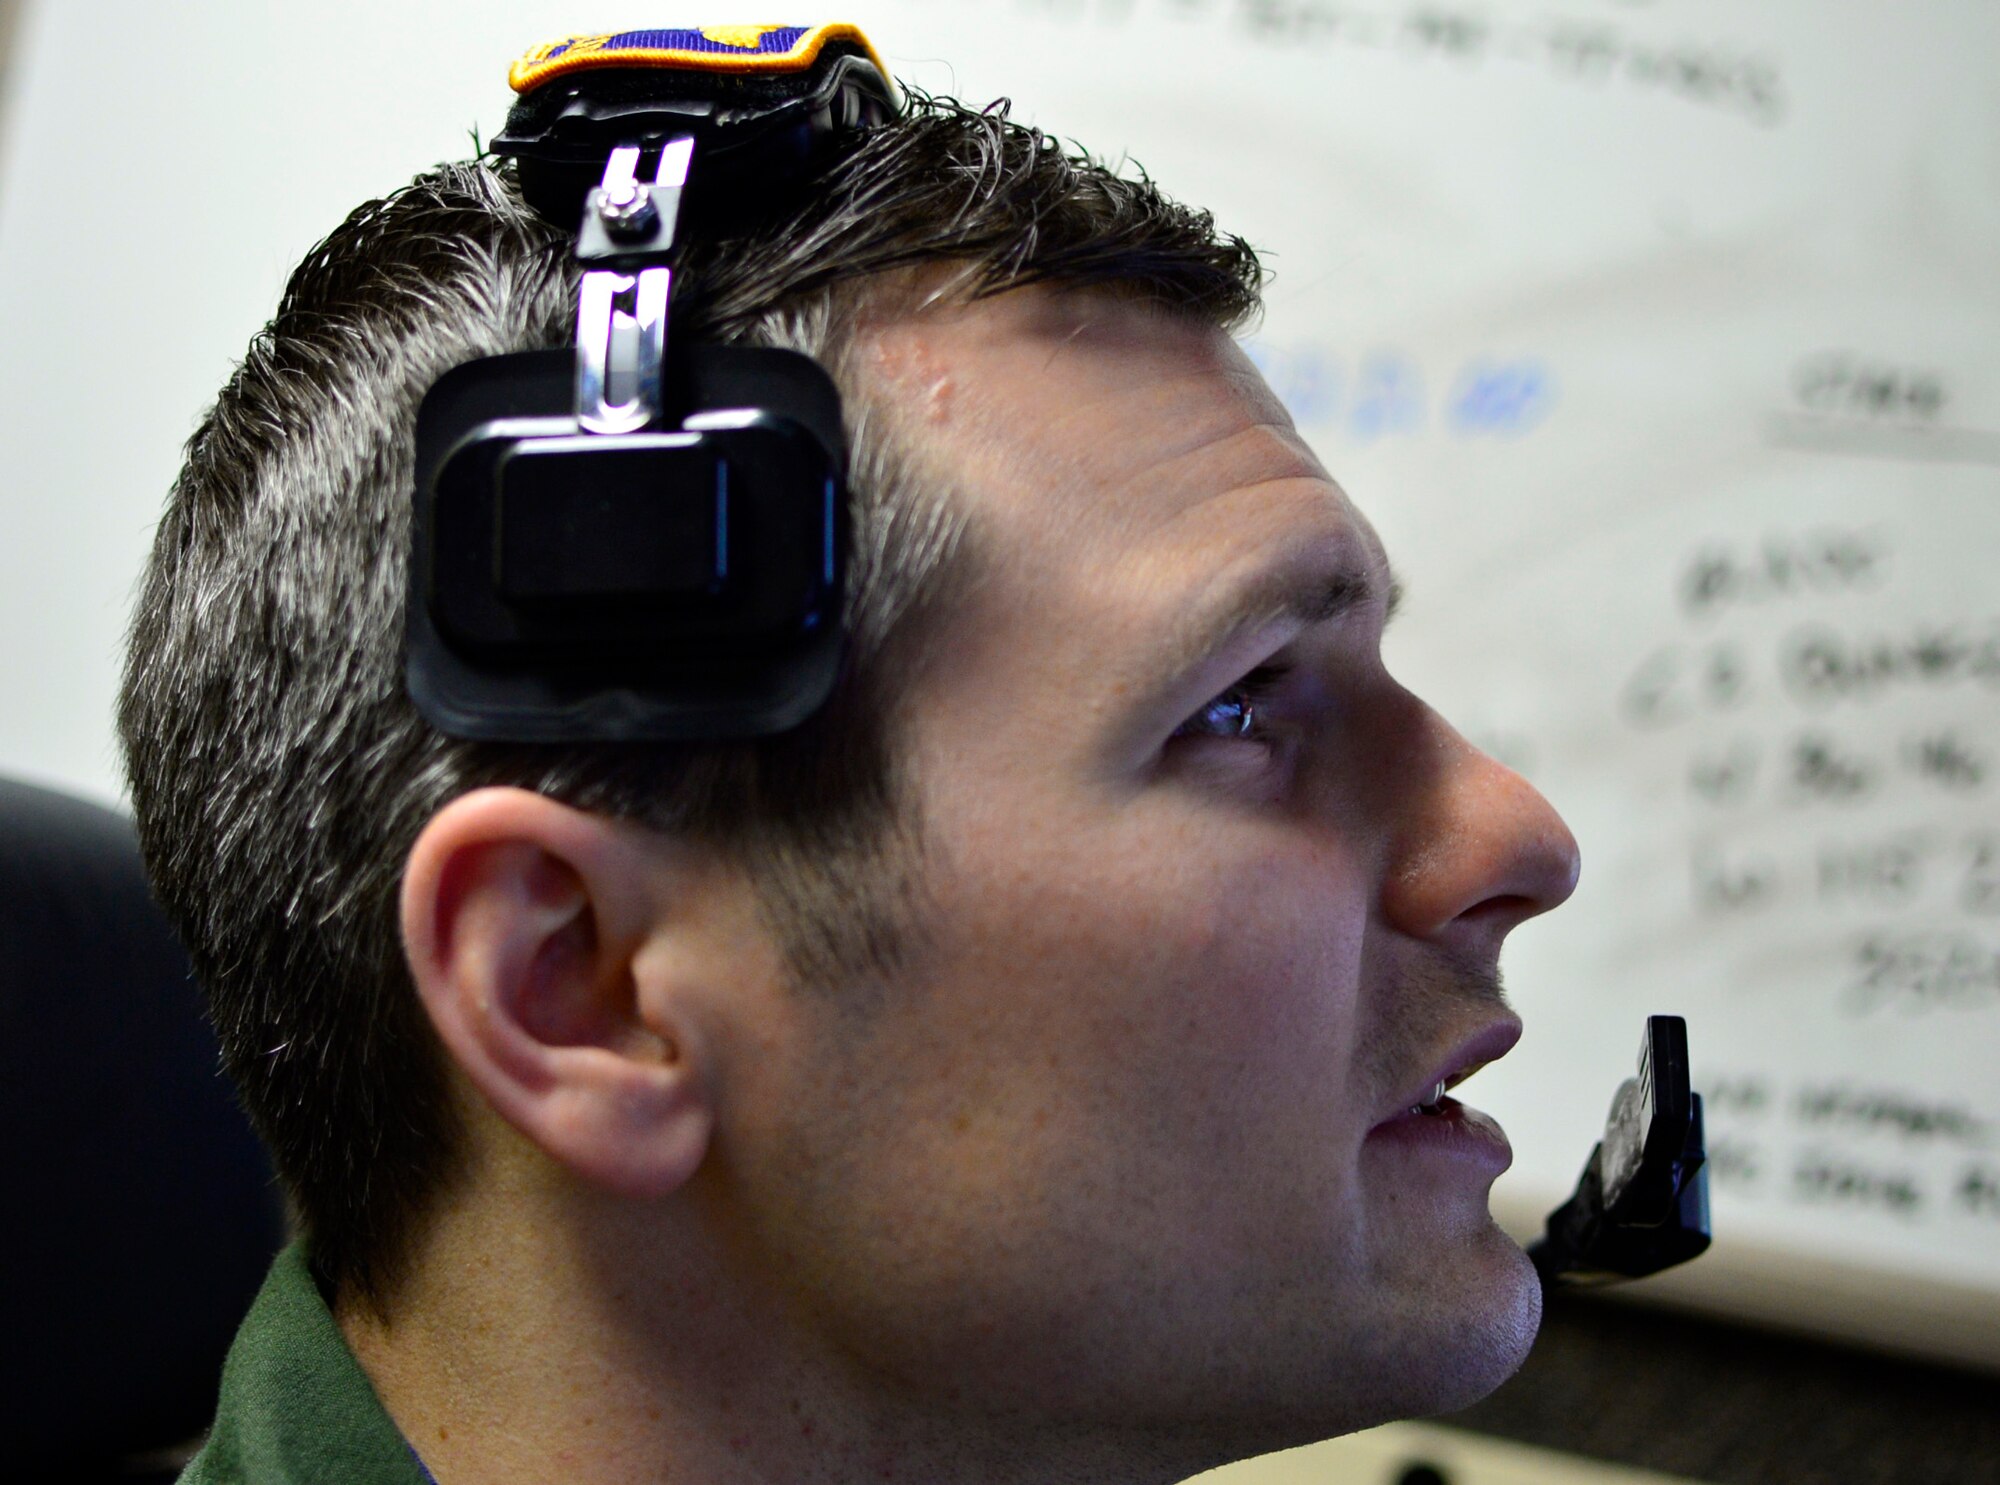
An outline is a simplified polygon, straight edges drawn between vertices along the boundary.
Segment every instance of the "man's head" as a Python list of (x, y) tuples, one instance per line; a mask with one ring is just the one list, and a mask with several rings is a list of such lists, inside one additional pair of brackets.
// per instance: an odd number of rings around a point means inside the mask
[(1568, 893), (1574, 847), (1533, 791), (1469, 748), (1382, 671), (1378, 646), (1393, 587), (1381, 548), (1227, 336), (1255, 306), (1256, 260), (1191, 214), (996, 117), (927, 104), (846, 156), (797, 220), (684, 258), (674, 332), (790, 345), (821, 356), (843, 388), (856, 449), (851, 673), (824, 714), (785, 739), (703, 747), (498, 747), (445, 740), (417, 719), (399, 684), (414, 404), (457, 361), (569, 340), (574, 298), (568, 247), (483, 166), (449, 167), (355, 216), (309, 259), (191, 447), (144, 589), (120, 712), (144, 843), (213, 996), (228, 1055), (336, 1288), (388, 1310), (443, 1228), (472, 1212), (497, 1251), (574, 1219), (580, 1273), (618, 1253), (625, 1316), (678, 1313), (663, 1274), (710, 1272), (715, 1294), (761, 1295), (807, 1351), (902, 1398), (1163, 1440), (1176, 1465), (1475, 1396), (1518, 1362), (1536, 1315), (1526, 1265), (1485, 1216), (1493, 1147), (1452, 1120), (1416, 1130), (1397, 1114), (1512, 1038), (1493, 965), (1505, 931)]
[(868, 138), (797, 217), (727, 243), (693, 241), (678, 277), (675, 334), (793, 346), (821, 356), (848, 386), (857, 520), (850, 611), (853, 669), (834, 706), (797, 734), (752, 746), (515, 748), (455, 743), (422, 722), (403, 693), (401, 675), (414, 407), (443, 370), (479, 356), (570, 342), (578, 277), (569, 240), (522, 205), (507, 174), (478, 163), (445, 167), (355, 214), (298, 268), (280, 308), (190, 444), (139, 603), (120, 712), (135, 797), (156, 878), (199, 960), (238, 1077), (334, 1282), (377, 1293), (393, 1276), (411, 1221), (453, 1165), (453, 1118), (429, 1026), (409, 988), (396, 921), (396, 887), (416, 832), (446, 800), (483, 784), (510, 783), (681, 834), (751, 860), (802, 980), (839, 980), (879, 966), (894, 946), (910, 824), (887, 734), (902, 682), (888, 653), (962, 554), (963, 516), (914, 467), (903, 410), (845, 372), (856, 324), (930, 296), (960, 297), (1050, 275), (1068, 284), (1109, 280), (1226, 324), (1253, 308), (1259, 271), (1247, 247), (1214, 236), (1207, 220), (1057, 151), (1051, 141), (1004, 120), (938, 104)]

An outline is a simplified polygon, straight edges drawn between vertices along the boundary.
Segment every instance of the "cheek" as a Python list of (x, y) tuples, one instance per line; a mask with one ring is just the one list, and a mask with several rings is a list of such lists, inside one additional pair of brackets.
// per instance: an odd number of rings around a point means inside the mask
[(1302, 1016), (1312, 1023), (1328, 1018), (1352, 1020), (1367, 916), (1364, 882), (1357, 865), (1329, 849), (1290, 838), (1236, 861), (1201, 886), (1199, 899), (1212, 905), (1207, 962), (1237, 984), (1237, 1008), (1260, 1018)]
[(1179, 988), (1188, 1023), (1181, 1064), (1195, 1069), (1188, 1115), (1205, 1114), (1204, 1143), (1228, 1149), (1233, 1163), (1282, 1175), (1327, 1194), (1325, 1183), (1344, 1185), (1359, 1133), (1348, 1128), (1364, 1116), (1367, 1099), (1353, 1078), (1362, 987), (1360, 976), (1366, 917), (1359, 875), (1347, 862), (1295, 841), (1247, 856), (1200, 882), (1161, 926), (1161, 939), (1171, 947), (1161, 970)]
[[(939, 930), (922, 970), (896, 983), (855, 1040), (821, 1039), (800, 1087), (773, 1101), (787, 1115), (759, 1141), (763, 1192), (780, 1194), (763, 1228), (830, 1323), (880, 1349), (879, 1364), (914, 1378), (950, 1369), (995, 1398), (1035, 1377), (1064, 1377), (1086, 1391), (1242, 1334), (1359, 1263), (1353, 1051), (1363, 913), (1358, 872), (1301, 835), (1241, 828), (1226, 851), (1214, 830), (1163, 812), (1114, 828), (1035, 831), (1024, 813), (1008, 851), (992, 850), (954, 873), (938, 898)], [(951, 1338), (947, 1360), (927, 1338)]]
[(1117, 1139), (1133, 1156), (1165, 1149), (1209, 1161), (1226, 1145), (1238, 1157), (1262, 1140), (1277, 1140), (1272, 1156), (1296, 1159), (1303, 1128), (1329, 1149), (1366, 1101), (1351, 1087), (1366, 903), (1360, 868), (1335, 848), (1286, 826), (1239, 823), (1224, 837), (1207, 821), (1168, 817), (1101, 834), (1093, 847), (1041, 854), (1016, 871), (982, 883), (966, 944), (974, 975), (1021, 1016), (1004, 1039), (1031, 1042), (1056, 1091), (1086, 1127), (1065, 1131), (1073, 1138)]

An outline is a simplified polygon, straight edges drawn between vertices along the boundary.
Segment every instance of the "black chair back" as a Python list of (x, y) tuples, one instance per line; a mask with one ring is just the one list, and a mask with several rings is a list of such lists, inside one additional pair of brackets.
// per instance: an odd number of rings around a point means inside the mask
[(6, 1470), (10, 1478), (110, 1479), (133, 1457), (173, 1446), (199, 1432), (211, 1417), (223, 1354), (283, 1235), (282, 1210), (266, 1160), (218, 1067), (216, 1046), (185, 959), (147, 889), (131, 824), (110, 809), (0, 779), (0, 1145), (4, 1145), (6, 1216), (0, 1223), (0, 1343)]

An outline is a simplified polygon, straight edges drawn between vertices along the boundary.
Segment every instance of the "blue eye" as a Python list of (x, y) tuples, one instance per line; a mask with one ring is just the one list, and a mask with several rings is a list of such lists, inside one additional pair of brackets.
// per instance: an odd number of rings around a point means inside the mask
[(1268, 700), (1269, 694), (1285, 672), (1279, 667), (1264, 665), (1212, 698), (1176, 728), (1173, 738), (1257, 739), (1263, 736), (1264, 728), (1260, 712)]
[(1256, 702), (1242, 686), (1235, 686), (1212, 699), (1176, 729), (1175, 737), (1193, 736), (1235, 738), (1249, 736), (1256, 725)]

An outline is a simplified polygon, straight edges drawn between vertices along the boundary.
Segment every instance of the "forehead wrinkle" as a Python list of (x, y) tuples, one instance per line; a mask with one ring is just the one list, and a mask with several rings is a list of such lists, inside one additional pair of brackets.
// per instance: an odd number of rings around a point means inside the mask
[(1238, 500), (1290, 479), (1309, 481), (1322, 492), (1336, 488), (1289, 422), (1249, 421), (1250, 410), (1231, 399), (1180, 399), (1162, 415), (1104, 416), (1105, 405), (1121, 411), (1117, 393), (1072, 403), (1031, 427), (995, 415), (999, 408), (970, 409), (961, 401), (955, 427), (920, 427), (919, 437), (943, 451), (932, 435), (949, 433), (949, 461), (995, 498), (987, 501), (1000, 529), (1018, 532), (1035, 561), (1063, 566), (1089, 546), (1103, 559), (1128, 561), (1180, 536), (1182, 524), (1218, 500)]
[[(1260, 410), (1231, 397), (1167, 398), (1130, 422), (1131, 434), (1122, 437), (1118, 421), (1098, 416), (1100, 405), (1131, 408), (1132, 388), (1070, 406), (1041, 427), (1047, 437), (1032, 440), (1039, 458), (1022, 461), (1023, 444), (1009, 441), (1007, 478), (1070, 492), (1067, 498), (1036, 502), (1043, 535), (1067, 543), (1089, 526), (1119, 546), (1127, 558), (1182, 535), (1181, 528), (1219, 500), (1233, 504), (1285, 481), (1309, 481), (1324, 492), (1338, 489), (1289, 420), (1258, 417)], [(1189, 376), (1190, 385), (1212, 389), (1213, 379)]]
[[(1024, 313), (1011, 325), (1027, 382), (1059, 380), (1069, 395), (1060, 415), (1041, 424), (1048, 430), (1066, 429), (1099, 415), (1104, 405), (1124, 403), (1132, 411), (1164, 405), (1175, 408), (1176, 426), (1185, 426), (1196, 409), (1295, 435), (1289, 413), (1236, 343), (1214, 326), (1154, 307), (1089, 293), (1028, 297)], [(1004, 421), (1011, 413), (1008, 381), (987, 381), (989, 414)], [(1108, 435), (1101, 427), (1090, 432), (1100, 440)]]
[(1190, 448), (1232, 431), (1262, 429), (1311, 456), (1286, 408), (1253, 366), (1232, 366), (1219, 358), (1194, 361), (1180, 356), (1164, 364), (1157, 358), (1127, 357), (1116, 362), (1115, 374), (1096, 384), (1086, 375), (1077, 391), (1092, 390), (1075, 398), (1064, 411), (1062, 426), (1093, 417), (1104, 404), (1137, 403), (1142, 407), (1172, 409), (1175, 429), (1186, 429), (1186, 441), (1166, 446), (1169, 452)]
[[(964, 455), (1001, 454), (1015, 471), (1030, 449), (1046, 462), (1038, 481), (1090, 482), (1104, 488), (1141, 473), (1128, 452), (1154, 465), (1241, 428), (1261, 426), (1311, 460), (1285, 408), (1232, 339), (1211, 326), (1106, 293), (1022, 289), (935, 315), (918, 315), (869, 326), (873, 352), (866, 370), (893, 401), (931, 405), (933, 427), (955, 424)], [(936, 404), (936, 384), (945, 377), (955, 381), (949, 413)], [(1121, 423), (1146, 423), (1144, 442), (1119, 437)], [(1034, 404), (1052, 382), (1063, 389), (1057, 408)], [(1172, 430), (1173, 442), (1161, 445), (1160, 428)], [(975, 369), (966, 358), (989, 363)]]
[[(1332, 490), (1333, 483), (1312, 452), (1289, 426), (1261, 422), (1244, 424), (1233, 422), (1186, 427), (1185, 436), (1146, 445), (1142, 460), (1118, 474), (1116, 488), (1122, 491), (1138, 486), (1167, 524), (1175, 524), (1218, 502), (1235, 503), (1284, 481), (1304, 481)], [(1159, 505), (1172, 493), (1181, 497), (1170, 511), (1159, 512)]]

